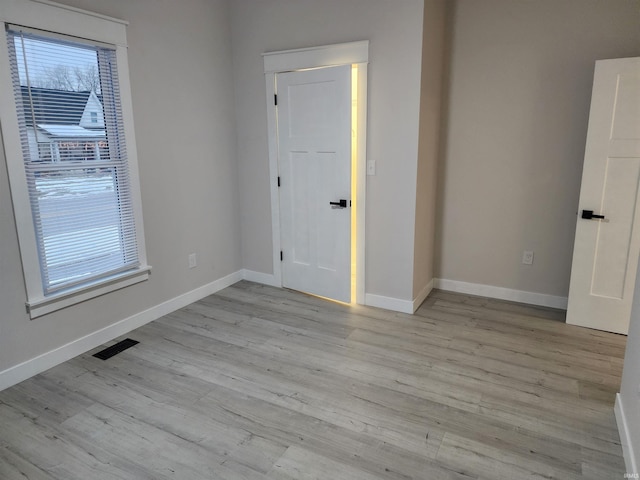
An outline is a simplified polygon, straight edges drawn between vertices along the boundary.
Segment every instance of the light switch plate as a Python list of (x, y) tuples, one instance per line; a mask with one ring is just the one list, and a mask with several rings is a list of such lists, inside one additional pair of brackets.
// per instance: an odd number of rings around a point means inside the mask
[(372, 175), (376, 175), (376, 165), (375, 160), (368, 160), (367, 163), (367, 175), (374, 176)]

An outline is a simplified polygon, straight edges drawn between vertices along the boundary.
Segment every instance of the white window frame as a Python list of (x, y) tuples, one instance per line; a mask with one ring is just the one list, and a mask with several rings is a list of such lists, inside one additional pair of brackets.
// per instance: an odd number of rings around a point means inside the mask
[(89, 299), (149, 279), (151, 267), (147, 263), (143, 225), (139, 177), (134, 129), (127, 53), (126, 30), (128, 22), (45, 0), (2, 0), (3, 5), (0, 11), (0, 21), (4, 24), (16, 25), (79, 39), (97, 44), (107, 44), (115, 48), (120, 90), (123, 121), (127, 151), (131, 193), (135, 219), (139, 264), (137, 269), (99, 279), (89, 284), (44, 296), (37, 244), (20, 140), (16, 104), (12, 85), (6, 35), (0, 50), (0, 86), (0, 121), (5, 152), (27, 295), (26, 307), (32, 319)]

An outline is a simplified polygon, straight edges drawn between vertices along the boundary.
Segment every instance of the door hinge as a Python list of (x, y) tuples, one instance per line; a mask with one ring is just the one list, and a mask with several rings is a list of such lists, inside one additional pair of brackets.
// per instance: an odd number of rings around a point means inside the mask
[(280, 187), (281, 185), (281, 181), (279, 175), (277, 178), (277, 186)]
[(280, 254), (280, 260), (283, 261), (283, 252), (281, 249)]
[(277, 106), (278, 104), (278, 98), (277, 94), (274, 94), (274, 105)]

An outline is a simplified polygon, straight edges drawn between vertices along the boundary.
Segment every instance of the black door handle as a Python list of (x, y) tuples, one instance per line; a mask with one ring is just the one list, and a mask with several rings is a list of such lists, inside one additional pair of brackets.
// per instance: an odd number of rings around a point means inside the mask
[(583, 209), (581, 218), (590, 220), (593, 219), (604, 219), (605, 217), (604, 215), (600, 215), (594, 214), (592, 210), (584, 210)]
[(347, 206), (347, 200), (343, 199), (340, 199), (339, 202), (330, 202), (328, 203), (332, 206), (336, 206), (340, 208), (346, 208)]

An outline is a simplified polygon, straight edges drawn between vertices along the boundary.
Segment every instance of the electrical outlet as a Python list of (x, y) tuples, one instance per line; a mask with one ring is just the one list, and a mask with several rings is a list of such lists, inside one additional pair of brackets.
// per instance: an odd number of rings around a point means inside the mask
[(532, 265), (534, 260), (534, 252), (532, 251), (523, 251), (522, 263), (526, 265)]
[(190, 269), (195, 268), (197, 265), (197, 260), (195, 252), (188, 255), (188, 265)]
[(367, 175), (372, 176), (376, 175), (376, 165), (375, 160), (368, 160), (367, 163)]

